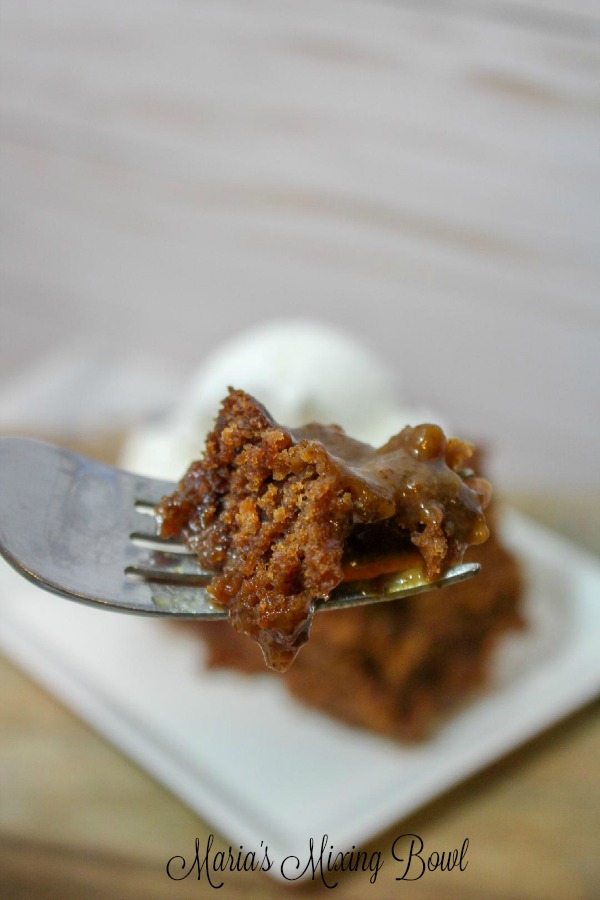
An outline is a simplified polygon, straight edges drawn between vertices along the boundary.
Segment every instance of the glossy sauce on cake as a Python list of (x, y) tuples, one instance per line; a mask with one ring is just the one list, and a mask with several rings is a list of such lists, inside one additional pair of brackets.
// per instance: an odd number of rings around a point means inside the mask
[(338, 426), (311, 425), (291, 430), (276, 423), (260, 403), (242, 391), (231, 390), (224, 401), (202, 458), (192, 464), (173, 495), (163, 499), (158, 509), (163, 537), (182, 536), (197, 553), (201, 565), (215, 573), (208, 590), (214, 602), (228, 609), (233, 626), (258, 640), (268, 665), (285, 672), (309, 634), (313, 598), (326, 598), (361, 559), (368, 559), (371, 573), (377, 569), (377, 561), (413, 546), (421, 553), (426, 579), (433, 580), (462, 558), (467, 546), (484, 542), (488, 533), (482, 511), (490, 497), (490, 486), (465, 466), (473, 451), (470, 445), (455, 439), (447, 440), (438, 425), (407, 427), (378, 449), (349, 437)]

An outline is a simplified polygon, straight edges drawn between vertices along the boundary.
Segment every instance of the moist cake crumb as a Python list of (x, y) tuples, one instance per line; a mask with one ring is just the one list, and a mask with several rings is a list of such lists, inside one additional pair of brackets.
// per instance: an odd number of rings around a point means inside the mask
[(407, 426), (378, 449), (348, 436), (338, 425), (311, 424), (294, 430), (276, 423), (261, 404), (243, 391), (230, 389), (207, 441), (204, 455), (191, 465), (173, 495), (164, 498), (157, 509), (162, 537), (183, 537), (198, 556), (201, 566), (215, 574), (208, 588), (212, 601), (228, 610), (232, 626), (252, 636), (260, 645), (269, 667), (285, 672), (308, 637), (315, 598), (326, 599), (334, 588), (367, 560), (370, 574), (389, 570), (390, 560), (415, 547), (421, 556), (425, 579), (434, 581), (449, 567), (461, 561), (468, 546), (482, 543), (489, 536), (483, 513), (492, 492), (486, 480), (476, 477), (468, 464), (473, 452), (471, 444), (446, 436), (438, 425)]

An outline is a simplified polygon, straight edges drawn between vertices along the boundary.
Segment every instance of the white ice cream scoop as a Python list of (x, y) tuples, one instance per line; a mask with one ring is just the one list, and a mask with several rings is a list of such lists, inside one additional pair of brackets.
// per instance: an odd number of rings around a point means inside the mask
[(128, 440), (121, 462), (125, 467), (153, 477), (180, 478), (191, 461), (200, 455), (207, 435), (229, 386), (242, 389), (260, 401), (277, 421), (292, 428), (312, 422), (341, 425), (350, 436), (378, 446), (405, 425), (438, 419), (427, 412), (402, 408), (395, 398), (394, 376), (377, 357), (352, 336), (330, 325), (312, 321), (292, 319), (267, 323), (233, 337), (207, 356), (171, 415), (157, 426), (143, 429)]

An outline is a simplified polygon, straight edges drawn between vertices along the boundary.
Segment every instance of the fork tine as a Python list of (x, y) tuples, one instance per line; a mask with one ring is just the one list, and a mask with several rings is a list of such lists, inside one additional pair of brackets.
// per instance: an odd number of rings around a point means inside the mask
[(169, 615), (187, 618), (226, 617), (226, 611), (213, 609), (203, 588), (164, 585), (146, 581), (132, 581), (126, 577), (125, 570), (140, 563), (140, 551), (128, 537), (148, 520), (134, 507), (135, 499), (141, 499), (150, 504), (174, 487), (171, 483), (151, 480), (108, 466), (40, 441), (7, 437), (0, 440), (0, 554), (26, 578), (42, 588), (72, 600), (97, 606), (147, 615)]
[(142, 581), (148, 583), (158, 583), (191, 587), (205, 587), (212, 580), (212, 575), (203, 572), (199, 570), (195, 572), (181, 572), (173, 569), (155, 568), (148, 566), (137, 565), (135, 566), (128, 566), (125, 570), (125, 575), (129, 578), (135, 581)]
[(195, 554), (184, 544), (160, 536), (155, 533), (150, 533), (139, 531), (133, 531), (129, 536), (131, 541), (137, 546), (158, 551), (169, 551), (180, 556), (190, 556), (195, 558)]
[(196, 557), (182, 554), (165, 552), (161, 550), (142, 555), (128, 566), (129, 570), (138, 572), (149, 577), (154, 574), (164, 575), (169, 574), (176, 576), (187, 576), (194, 579), (202, 578), (205, 585), (215, 574), (201, 570)]

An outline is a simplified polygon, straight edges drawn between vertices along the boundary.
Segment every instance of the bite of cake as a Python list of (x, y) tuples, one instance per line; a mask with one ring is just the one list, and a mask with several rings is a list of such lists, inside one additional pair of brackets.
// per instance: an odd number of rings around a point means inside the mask
[(346, 435), (340, 426), (313, 424), (291, 429), (277, 423), (257, 400), (242, 391), (230, 389), (208, 438), (202, 458), (192, 463), (173, 495), (164, 498), (157, 509), (163, 537), (182, 537), (197, 554), (202, 567), (215, 574), (208, 589), (214, 603), (228, 609), (232, 625), (259, 642), (268, 665), (282, 672), (289, 668), (300, 646), (307, 640), (312, 618), (314, 598), (327, 598), (335, 587), (367, 566), (370, 574), (393, 570), (394, 561), (412, 547), (420, 553), (425, 579), (434, 581), (449, 567), (461, 561), (467, 547), (483, 543), (489, 535), (483, 512), (490, 499), (490, 485), (470, 469), (471, 445), (457, 439), (447, 439), (439, 425), (407, 426), (378, 449)]

